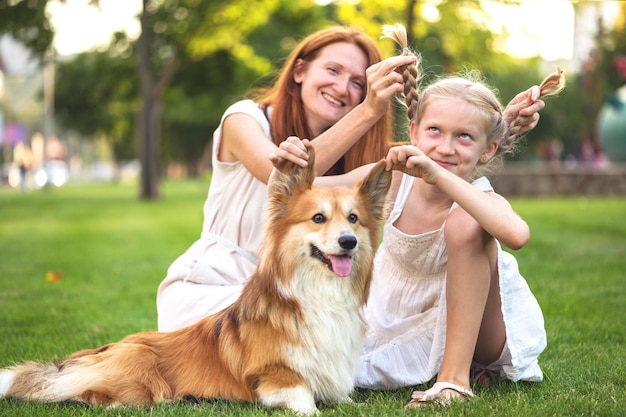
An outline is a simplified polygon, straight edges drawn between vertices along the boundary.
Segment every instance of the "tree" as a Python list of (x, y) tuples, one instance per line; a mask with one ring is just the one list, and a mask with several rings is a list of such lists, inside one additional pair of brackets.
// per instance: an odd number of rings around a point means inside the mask
[[(190, 11), (192, 1), (178, 2), (162, 3), (148, 15), (148, 56), (144, 56), (143, 64), (131, 71), (138, 54), (140, 40), (132, 42), (122, 33), (116, 33), (107, 51), (90, 51), (65, 62), (59, 62), (57, 74), (57, 115), (61, 126), (81, 133), (84, 137), (97, 135), (106, 137), (114, 147), (114, 158), (127, 158), (133, 123), (129, 122), (130, 112), (134, 109), (139, 112), (144, 101), (139, 100), (138, 75), (141, 67), (142, 74), (153, 79), (146, 84), (152, 86), (146, 90), (155, 107), (142, 115), (144, 123), (134, 125), (149, 129), (145, 121), (156, 123), (149, 132), (153, 141), (143, 151), (148, 168), (143, 171), (140, 198), (157, 198), (160, 162), (185, 161), (190, 175), (200, 173), (199, 163), (212, 133), (217, 126), (223, 110), (252, 86), (270, 79), (274, 67), (291, 49), (284, 40), (307, 34), (326, 22), (327, 10), (313, 4), (309, 7), (297, 7), (291, 2), (275, 3), (276, 10), (267, 9), (253, 20), (254, 26), (246, 19), (244, 6), (247, 2), (202, 4)], [(227, 22), (220, 22), (222, 32), (236, 33), (234, 28), (251, 32), (239, 35), (239, 43), (220, 43), (224, 33), (219, 35), (207, 26), (224, 13), (234, 16)], [(272, 32), (264, 29), (263, 23), (280, 29)], [(249, 26), (237, 24), (237, 19), (246, 20)]]
[(187, 60), (196, 61), (212, 56), (219, 51), (226, 51), (247, 66), (266, 70), (270, 67), (267, 61), (258, 57), (246, 42), (247, 36), (252, 30), (266, 22), (268, 17), (278, 5), (278, 0), (255, 1), (243, 0), (217, 0), (209, 2), (203, 2), (195, 0), (169, 0), (159, 1), (143, 0), (143, 8), (140, 18), (142, 31), (137, 44), (137, 68), (141, 86), (142, 106), (139, 123), (140, 129), (140, 160), (142, 164), (140, 188), (140, 199), (155, 199), (159, 197), (159, 173), (158, 160), (163, 109), (163, 96), (181, 63)]
[(111, 146), (116, 161), (132, 159), (136, 156), (133, 141), (135, 134), (134, 123), (138, 106), (138, 89), (133, 56), (127, 53), (115, 54), (116, 46), (126, 42), (125, 34), (117, 33), (109, 50), (85, 52), (77, 55), (66, 61), (58, 62), (56, 72), (55, 100), (56, 104), (55, 115), (59, 128), (77, 132), (83, 137), (104, 137)]

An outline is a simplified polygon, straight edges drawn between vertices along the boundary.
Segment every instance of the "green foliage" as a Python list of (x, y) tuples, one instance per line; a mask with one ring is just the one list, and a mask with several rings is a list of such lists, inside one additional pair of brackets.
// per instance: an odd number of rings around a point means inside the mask
[(56, 117), (59, 128), (73, 131), (87, 138), (95, 136), (104, 137), (112, 144), (116, 160), (132, 159), (134, 155), (134, 145), (135, 117), (139, 107), (138, 86), (134, 62), (132, 56), (114, 55), (107, 51), (98, 51), (78, 54), (67, 61), (58, 64), (56, 74)]
[(268, 17), (268, 21), (263, 25), (256, 28), (249, 34), (248, 41), (258, 55), (266, 57), (272, 64), (272, 69), (269, 73), (257, 74), (260, 76), (270, 78), (281, 68), (284, 59), (292, 50), (300, 39), (320, 28), (330, 24), (337, 23), (333, 18), (333, 7), (318, 7), (313, 0), (282, 0), (279, 7)]
[[(74, 185), (24, 194), (0, 188), (0, 254), (0, 304), (3, 308), (0, 323), (0, 368), (17, 361), (59, 359), (78, 349), (95, 347), (119, 339), (133, 332), (156, 329), (155, 292), (170, 263), (197, 238), (202, 222), (202, 204), (206, 195), (207, 181), (164, 182), (162, 199), (157, 202), (137, 202), (135, 185)], [(473, 387), (479, 399), (447, 408), (433, 408), (416, 412), (402, 409), (413, 389), (425, 389), (429, 384), (393, 391), (358, 391), (351, 395), (356, 404), (322, 406), (322, 416), (408, 416), (412, 415), (469, 416), (501, 415), (506, 416), (582, 415), (621, 416), (626, 405), (626, 388), (625, 317), (622, 313), (626, 298), (624, 275), (626, 252), (626, 224), (621, 220), (626, 209), (626, 198), (581, 198), (511, 199), (512, 205), (528, 223), (533, 233), (529, 245), (515, 253), (522, 271), (543, 309), (549, 346), (539, 359), (546, 378), (543, 383), (502, 383), (487, 387)], [(148, 409), (87, 407), (76, 404), (40, 404), (0, 399), (0, 416), (199, 416), (210, 415), (275, 416), (295, 415), (284, 411), (269, 410), (257, 405), (211, 400), (157, 405)], [(58, 283), (47, 282), (46, 273), (57, 270), (64, 275)]]
[(9, 34), (14, 38), (22, 43), (33, 52), (36, 57), (43, 59), (52, 44), (54, 33), (47, 15), (45, 12), (46, 6), (49, 0), (30, 0), (26, 1), (12, 0), (0, 0), (0, 34)]
[[(503, 102), (507, 102), (517, 93), (542, 80), (553, 68), (540, 68), (540, 59), (518, 59), (499, 52), (497, 46), (506, 29), (488, 18), (477, 1), (413, 0), (390, 2), (383, 0), (337, 1), (318, 2), (313, 0), (152, 0), (147, 2), (151, 43), (151, 60), (156, 92), (163, 101), (162, 162), (180, 161), (192, 167), (197, 165), (225, 108), (252, 87), (271, 82), (286, 56), (303, 36), (331, 23), (359, 26), (378, 42), (384, 57), (398, 53), (395, 44), (388, 39), (380, 40), (382, 24), (399, 22), (408, 26), (410, 45), (422, 55), (426, 82), (442, 74), (477, 69), (484, 73), (487, 81), (498, 89)], [(117, 158), (128, 158), (135, 150), (135, 113), (140, 105), (134, 55), (136, 43), (117, 33), (108, 52), (90, 52), (71, 61), (59, 63), (56, 111), (61, 127), (81, 132), (83, 136), (104, 135), (114, 144)], [(518, 156), (521, 160), (531, 157), (538, 143), (550, 138), (560, 138), (571, 152), (576, 154), (581, 129), (590, 129), (581, 114), (592, 114), (622, 81), (613, 67), (612, 60), (626, 45), (624, 25), (608, 33), (603, 33), (597, 40), (601, 54), (591, 78), (598, 83), (598, 92), (591, 95), (581, 92), (581, 81), (568, 74), (568, 86), (559, 98), (550, 98), (537, 128), (526, 136), (526, 153)], [(0, 33), (19, 28), (25, 34), (40, 33), (27, 28), (38, 27), (47, 30), (48, 23), (41, 11), (46, 0), (10, 2), (0, 0), (0, 14), (11, 19), (0, 19)], [(46, 36), (36, 36), (38, 42), (46, 43)]]

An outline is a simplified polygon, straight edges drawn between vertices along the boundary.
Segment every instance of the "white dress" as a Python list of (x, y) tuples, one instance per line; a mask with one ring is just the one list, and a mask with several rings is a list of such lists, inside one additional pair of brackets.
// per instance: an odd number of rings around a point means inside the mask
[[(447, 257), (443, 224), (440, 229), (417, 235), (408, 235), (395, 228), (394, 223), (402, 211), (415, 179), (404, 174), (394, 207), (384, 227), (383, 242), (379, 248), (375, 260), (374, 276), (365, 313), (368, 328), (364, 342), (361, 367), (355, 381), (358, 387), (373, 389), (390, 389), (421, 384), (430, 381), (439, 371), (444, 352), (446, 323), (445, 288)], [(546, 337), (542, 312), (526, 282), (519, 272), (515, 258), (498, 245), (498, 266), (502, 307), (507, 337), (506, 345), (500, 360), (487, 368), (510, 380), (541, 381), (543, 376), (536, 359), (546, 346)], [(493, 190), (488, 180), (484, 177), (474, 181), (473, 185), (484, 191)], [(459, 206), (453, 205), (452, 210)]]
[(258, 104), (250, 100), (242, 100), (229, 107), (223, 115), (220, 125), (213, 134), (212, 180), (204, 206), (204, 219), (202, 233), (198, 240), (169, 267), (166, 278), (160, 284), (157, 295), (158, 331), (171, 331), (194, 323), (204, 317), (221, 310), (234, 302), (241, 292), (243, 286), (255, 269), (259, 249), (264, 238), (265, 213), (267, 198), (267, 186), (252, 175), (241, 162), (222, 162), (217, 159), (219, 145), (222, 139), (222, 127), (225, 117), (235, 113), (244, 113), (253, 117), (261, 126), (267, 137), (271, 138), (270, 125), (264, 113)]

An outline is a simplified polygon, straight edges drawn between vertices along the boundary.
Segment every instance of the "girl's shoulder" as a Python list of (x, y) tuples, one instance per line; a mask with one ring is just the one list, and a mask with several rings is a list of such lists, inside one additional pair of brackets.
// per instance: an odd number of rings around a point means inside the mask
[(474, 180), (471, 184), (475, 187), (483, 191), (489, 191), (493, 192), (495, 191), (488, 178), (483, 176)]
[(480, 190), (488, 193), (492, 197), (507, 203), (508, 207), (511, 207), (507, 199), (503, 196), (497, 193), (490, 182), (487, 177), (480, 177), (472, 182), (472, 185)]

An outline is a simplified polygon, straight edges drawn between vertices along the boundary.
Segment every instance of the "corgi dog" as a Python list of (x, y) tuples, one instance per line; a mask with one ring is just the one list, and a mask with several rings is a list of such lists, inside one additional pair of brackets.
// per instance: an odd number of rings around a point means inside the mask
[(314, 150), (310, 146), (308, 167), (303, 168), (287, 161), (278, 162), (268, 182), (268, 210), (265, 240), (257, 269), (234, 304), (185, 328), (171, 332), (141, 332), (98, 348), (79, 351), (62, 360), (48, 363), (24, 362), (0, 371), (0, 397), (49, 402), (72, 400), (90, 404), (147, 406), (154, 403), (169, 402), (188, 397), (221, 399), (260, 403), (268, 407), (287, 408), (303, 414), (317, 413), (317, 402), (334, 403), (349, 401), (359, 361), (364, 326), (362, 309), (367, 299), (385, 199), (391, 180), (391, 174), (381, 160), (356, 187), (325, 188), (314, 186)]

